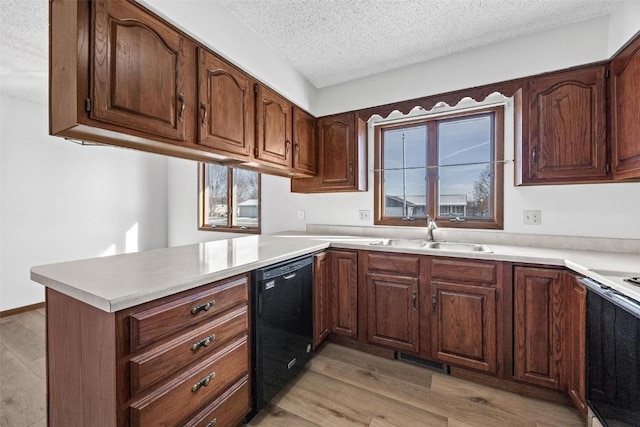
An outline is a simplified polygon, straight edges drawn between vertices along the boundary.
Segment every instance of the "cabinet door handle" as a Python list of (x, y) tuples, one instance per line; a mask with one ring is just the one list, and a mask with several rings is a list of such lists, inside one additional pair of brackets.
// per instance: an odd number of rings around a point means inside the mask
[(533, 146), (531, 150), (531, 164), (534, 165), (537, 163), (537, 146)]
[(286, 140), (285, 145), (285, 159), (288, 156), (291, 143), (289, 140)]
[(191, 387), (192, 392), (195, 392), (202, 387), (204, 387), (208, 386), (211, 381), (215, 378), (216, 374), (217, 373), (213, 372), (207, 376)]
[(201, 311), (207, 311), (212, 307), (215, 305), (215, 300), (212, 300), (204, 304), (198, 306), (194, 306), (191, 310), (191, 313), (195, 315), (196, 314)]
[(205, 127), (206, 125), (206, 121), (208, 110), (207, 112), (207, 107), (205, 102), (202, 102), (200, 106), (203, 111), (203, 114), (201, 122), (201, 127)]
[(216, 425), (217, 423), (217, 418), (213, 418), (206, 426), (207, 427), (212, 427)]
[(412, 307), (413, 311), (417, 311), (417, 292), (414, 291), (412, 294)]
[(178, 97), (179, 102), (181, 103), (177, 117), (179, 121), (183, 121), (184, 119), (185, 99), (183, 94), (181, 92)]
[(294, 145), (295, 156), (297, 161), (298, 160), (299, 161), (300, 154), (300, 150), (299, 145), (300, 144), (296, 143)]
[(194, 351), (201, 347), (208, 347), (216, 338), (216, 334), (213, 334), (193, 344), (191, 348)]
[(437, 298), (435, 294), (433, 295), (432, 296), (432, 315), (435, 316), (437, 315)]

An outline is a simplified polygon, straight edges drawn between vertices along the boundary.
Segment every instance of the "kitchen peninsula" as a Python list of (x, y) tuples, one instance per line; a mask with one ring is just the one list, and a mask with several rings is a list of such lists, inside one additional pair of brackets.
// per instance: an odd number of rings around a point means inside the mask
[[(102, 419), (107, 426), (144, 425), (151, 420), (202, 426), (213, 419), (223, 424), (239, 422), (249, 410), (250, 382), (250, 271), (305, 254), (321, 252), (348, 256), (332, 258), (322, 274), (317, 263), (314, 286), (329, 289), (323, 308), (330, 335), (344, 335), (341, 325), (346, 295), (340, 287), (346, 260), (355, 260), (350, 278), (356, 300), (346, 302), (357, 311), (344, 317), (356, 326), (351, 340), (388, 351), (398, 347), (402, 352), (421, 356), (430, 355), (431, 301), (424, 283), (441, 281), (434, 272), (437, 267), (441, 278), (449, 275), (447, 268), (456, 267), (456, 275), (466, 270), (480, 273), (480, 277), (462, 279), (462, 283), (475, 281), (480, 293), (495, 292), (491, 300), (481, 297), (480, 313), (493, 324), (489, 331), (478, 330), (479, 337), (496, 351), (477, 355), (471, 362), (461, 357), (451, 358), (441, 348), (434, 358), (469, 370), (520, 384), (528, 381), (527, 372), (514, 379), (513, 342), (509, 339), (516, 316), (512, 304), (517, 271), (586, 275), (640, 300), (640, 292), (624, 282), (615, 272), (633, 272), (640, 263), (640, 254), (534, 248), (489, 244), (491, 252), (474, 253), (410, 247), (371, 245), (380, 239), (367, 237), (305, 235), (251, 236), (137, 253), (32, 267), (32, 279), (47, 287), (48, 379), (49, 425), (86, 425), (89, 420)], [(396, 277), (415, 275), (407, 319), (415, 319), (412, 327), (422, 326), (413, 347), (398, 339), (379, 335), (367, 334), (366, 320), (380, 307), (367, 283), (383, 284), (397, 280), (389, 275), (389, 268), (406, 268), (408, 273)], [(549, 372), (552, 379), (545, 387), (570, 393), (564, 368)], [(367, 259), (369, 269), (382, 267), (383, 273), (366, 274), (360, 263)], [(193, 346), (205, 335), (209, 344)], [(394, 305), (400, 294), (391, 289)], [(473, 302), (475, 297), (458, 301), (462, 303)], [(417, 267), (431, 263), (427, 271)], [(495, 317), (487, 307), (495, 307)], [(381, 267), (386, 258), (392, 263)], [(577, 395), (584, 400), (584, 389)]]

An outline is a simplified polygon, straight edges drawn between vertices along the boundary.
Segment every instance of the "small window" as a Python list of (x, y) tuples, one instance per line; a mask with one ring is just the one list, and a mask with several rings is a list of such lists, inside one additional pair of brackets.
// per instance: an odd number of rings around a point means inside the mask
[(202, 163), (200, 167), (199, 174), (199, 230), (251, 233), (260, 234), (260, 174), (256, 172), (238, 168), (233, 168), (219, 165)]
[(425, 219), (427, 215), (435, 219), (439, 226), (471, 228), (502, 228), (503, 196), (503, 141), (504, 135), (503, 106), (452, 115), (424, 118), (392, 124), (387, 123), (376, 126), (375, 157), (375, 223), (380, 225), (425, 226)]

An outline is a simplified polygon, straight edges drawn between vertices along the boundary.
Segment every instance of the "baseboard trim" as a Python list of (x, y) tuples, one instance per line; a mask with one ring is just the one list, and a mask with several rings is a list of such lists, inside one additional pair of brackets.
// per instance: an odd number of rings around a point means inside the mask
[(45, 302), (42, 302), (38, 303), (25, 306), (2, 311), (0, 311), (0, 318), (6, 317), (21, 313), (39, 309), (41, 308), (45, 308)]

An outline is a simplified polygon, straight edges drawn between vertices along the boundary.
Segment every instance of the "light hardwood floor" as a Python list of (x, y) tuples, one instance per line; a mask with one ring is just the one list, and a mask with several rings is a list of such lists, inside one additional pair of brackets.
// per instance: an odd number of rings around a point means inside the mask
[[(327, 344), (310, 362), (306, 372), (279, 394), (268, 407), (252, 420), (249, 426), (272, 427), (347, 427), (358, 426), (381, 427), (419, 427), (434, 426), (467, 427), (483, 426), (498, 427), (561, 427), (584, 426), (585, 422), (574, 408), (524, 397), (437, 373), (407, 363), (384, 359), (333, 344)], [(45, 347), (44, 308), (0, 319), (0, 427), (46, 427)]]

